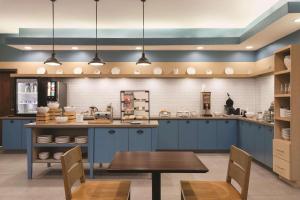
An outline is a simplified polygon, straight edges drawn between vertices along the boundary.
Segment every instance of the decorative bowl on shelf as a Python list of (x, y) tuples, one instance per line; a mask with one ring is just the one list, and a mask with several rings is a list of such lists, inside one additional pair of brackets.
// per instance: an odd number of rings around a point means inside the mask
[(62, 116), (58, 116), (60, 117), (55, 117), (55, 121), (58, 123), (64, 123), (68, 122), (68, 117)]
[(214, 72), (210, 69), (206, 69), (205, 73), (208, 75), (212, 75), (213, 73)]
[(161, 75), (162, 73), (162, 68), (158, 67), (157, 67), (153, 69), (153, 74), (157, 75)]
[(58, 74), (64, 74), (64, 73), (63, 69), (58, 69), (58, 71), (57, 69), (55, 73)]
[(46, 74), (47, 70), (46, 71), (45, 67), (38, 67), (36, 71), (36, 74)]
[(116, 67), (113, 67), (111, 70), (111, 74), (115, 75), (120, 74), (121, 71), (120, 68)]
[(187, 74), (190, 75), (195, 75), (196, 73), (196, 69), (193, 67), (188, 67), (186, 71)]
[(82, 74), (83, 73), (83, 69), (80, 67), (76, 67), (75, 69), (74, 67), (73, 73), (76, 74)]
[(46, 105), (51, 109), (55, 109), (59, 108), (59, 103), (57, 102), (50, 102)]
[(43, 113), (43, 114), (48, 112), (49, 111), (49, 107), (37, 107), (37, 112), (39, 113)]
[(291, 60), (290, 55), (288, 55), (284, 57), (284, 63), (285, 67), (289, 70), (291, 69)]
[(231, 67), (226, 67), (225, 70), (225, 74), (228, 75), (233, 75), (234, 73), (234, 69)]

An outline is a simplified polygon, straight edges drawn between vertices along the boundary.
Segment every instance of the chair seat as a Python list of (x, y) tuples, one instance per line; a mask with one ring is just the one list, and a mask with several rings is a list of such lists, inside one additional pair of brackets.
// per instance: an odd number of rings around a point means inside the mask
[(128, 200), (130, 191), (130, 182), (128, 181), (87, 181), (79, 186), (73, 193), (72, 191), (72, 200)]
[(241, 199), (240, 195), (236, 189), (230, 184), (226, 182), (219, 182), (199, 181), (181, 181), (181, 186), (182, 194), (184, 198), (184, 200), (239, 200)]

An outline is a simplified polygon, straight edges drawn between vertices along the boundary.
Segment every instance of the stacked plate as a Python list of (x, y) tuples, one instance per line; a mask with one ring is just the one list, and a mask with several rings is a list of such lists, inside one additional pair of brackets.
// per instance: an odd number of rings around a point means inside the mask
[(52, 141), (52, 135), (41, 135), (37, 137), (37, 143), (44, 144), (51, 143)]
[(44, 160), (48, 159), (50, 154), (49, 152), (42, 152), (38, 154), (39, 158), (39, 159)]
[(75, 138), (75, 143), (80, 144), (86, 144), (88, 139), (87, 136), (78, 136), (76, 137)]
[(290, 135), (291, 131), (290, 133), (290, 128), (282, 128), (281, 134), (283, 139), (288, 140), (290, 140)]
[(287, 118), (288, 116), (290, 118), (292, 114), (291, 111), (292, 110), (286, 110), (286, 114), (285, 112)]
[(61, 152), (56, 152), (55, 154), (54, 152), (53, 158), (56, 160), (60, 160), (61, 156), (65, 153)]
[(70, 143), (70, 136), (59, 136), (55, 137), (55, 143), (63, 144)]

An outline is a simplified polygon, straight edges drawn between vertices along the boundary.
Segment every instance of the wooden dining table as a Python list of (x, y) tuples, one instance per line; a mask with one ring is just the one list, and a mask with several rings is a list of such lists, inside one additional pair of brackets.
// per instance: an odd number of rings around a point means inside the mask
[(152, 200), (161, 200), (161, 173), (205, 173), (209, 170), (193, 152), (171, 152), (117, 152), (114, 157), (107, 171), (113, 173), (152, 173)]

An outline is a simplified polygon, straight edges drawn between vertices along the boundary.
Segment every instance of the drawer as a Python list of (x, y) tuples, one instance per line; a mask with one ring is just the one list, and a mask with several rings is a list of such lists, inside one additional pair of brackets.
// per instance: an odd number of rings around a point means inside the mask
[(274, 139), (273, 142), (273, 154), (274, 156), (279, 158), (288, 162), (290, 162), (290, 158), (291, 156), (290, 151), (291, 153), (290, 148), (291, 146), (289, 141), (285, 141), (278, 139)]
[(290, 167), (290, 163), (283, 160), (277, 157), (274, 157), (273, 160), (273, 168), (274, 172), (285, 178), (289, 180), (291, 180), (291, 176), (290, 171), (291, 173)]

